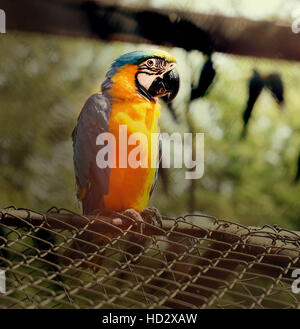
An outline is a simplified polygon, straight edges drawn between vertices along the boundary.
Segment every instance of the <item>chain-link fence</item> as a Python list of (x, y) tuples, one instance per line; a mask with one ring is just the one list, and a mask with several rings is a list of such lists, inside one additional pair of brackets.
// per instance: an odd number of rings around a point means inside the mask
[[(296, 278), (292, 274), (295, 269), (300, 268), (299, 252), (300, 248), (300, 234), (274, 226), (250, 227), (203, 215), (187, 215), (176, 218), (161, 217), (151, 208), (144, 217), (145, 224), (137, 226), (131, 218), (122, 214), (94, 217), (86, 217), (61, 209), (52, 209), (46, 213), (39, 213), (24, 209), (7, 208), (1, 210), (0, 227), (1, 231), (0, 244), (0, 267), (6, 273), (6, 293), (0, 294), (0, 308), (300, 308), (300, 295), (291, 289)], [(82, 253), (78, 259), (67, 258), (69, 246), (75, 241), (93, 246), (90, 253)], [(82, 233), (88, 231), (99, 237), (99, 243), (82, 240)]]
[[(151, 203), (170, 216), (197, 210), (222, 217), (239, 219), (243, 225), (200, 215), (188, 215), (176, 218), (162, 217), (162, 224), (151, 222), (152, 214), (143, 227), (135, 227), (130, 219), (119, 214), (115, 217), (86, 218), (65, 210), (53, 209), (43, 214), (33, 211), (10, 208), (0, 210), (0, 270), (6, 270), (6, 294), (0, 294), (0, 308), (168, 308), (296, 308), (300, 306), (300, 296), (292, 291), (293, 270), (299, 268), (299, 234), (272, 225), (299, 229), (299, 185), (291, 184), (297, 171), (300, 129), (298, 117), (300, 64), (296, 62), (258, 58), (265, 43), (252, 38), (261, 34), (252, 32), (241, 51), (235, 47), (235, 53), (249, 56), (243, 57), (214, 52), (212, 58), (217, 73), (211, 89), (205, 97), (190, 101), (191, 88), (197, 87), (201, 71), (208, 57), (199, 52), (173, 48), (169, 50), (177, 59), (181, 75), (181, 89), (171, 109), (163, 105), (160, 122), (161, 132), (205, 132), (205, 176), (196, 182), (184, 179), (185, 168), (160, 170), (160, 179)], [(134, 39), (114, 34), (114, 38), (98, 35), (109, 42), (17, 32), (8, 29), (8, 33), (0, 41), (0, 109), (0, 129), (0, 206), (15, 204), (37, 209), (47, 209), (52, 204), (78, 210), (75, 197), (71, 134), (82, 106), (91, 93), (98, 92), (113, 59), (126, 52), (149, 47), (145, 44), (110, 42), (116, 40), (148, 43), (147, 39)], [(247, 139), (240, 140), (245, 108), (249, 95), (248, 84), (255, 68), (265, 79), (275, 72), (283, 78), (285, 105), (279, 107), (267, 88), (263, 90), (256, 103), (249, 122)], [(66, 34), (65, 25), (73, 22), (77, 30), (90, 30), (89, 25), (81, 26), (78, 19), (56, 21), (57, 12), (53, 11), (55, 22), (47, 25), (40, 15), (35, 31), (52, 27), (60, 34)], [(68, 257), (68, 250), (75, 240), (78, 245), (88, 244), (90, 252), (74, 260)], [(273, 51), (274, 57), (285, 58), (282, 54), (289, 54), (287, 44), (296, 50), (295, 43), (282, 42), (281, 51)], [(98, 243), (83, 240), (85, 230), (96, 231), (92, 237), (99, 236)], [(230, 40), (235, 41), (237, 32), (230, 24), (230, 29), (224, 29)], [(281, 37), (271, 38), (268, 33), (266, 41), (280, 43)], [(211, 31), (222, 30), (214, 20)], [(37, 22), (26, 18), (24, 25)], [(198, 34), (190, 34), (196, 36), (195, 41), (201, 45)], [(177, 22), (176, 16), (170, 15), (170, 21)], [(19, 27), (22, 14), (15, 19)], [(61, 5), (58, 13), (63, 17)], [(25, 12), (18, 7), (16, 13)]]

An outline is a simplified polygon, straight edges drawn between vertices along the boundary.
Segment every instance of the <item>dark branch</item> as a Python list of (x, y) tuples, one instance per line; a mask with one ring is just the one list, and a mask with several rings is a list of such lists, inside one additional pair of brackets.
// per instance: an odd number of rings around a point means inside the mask
[(272, 58), (300, 61), (299, 35), (292, 33), (290, 26), (280, 26), (275, 23), (263, 21), (253, 21), (243, 18), (226, 17), (218, 15), (207, 15), (180, 10), (164, 9), (155, 9), (147, 7), (137, 7), (117, 5), (112, 5), (103, 1), (58, 0), (54, 1), (32, 0), (23, 1), (19, 0), (2, 0), (0, 7), (6, 11), (8, 32), (12, 30), (16, 30), (55, 34), (75, 37), (98, 38), (110, 41), (115, 40), (138, 43), (149, 43), (158, 45), (182, 47), (187, 50), (195, 49), (208, 54), (214, 51), (239, 55)]

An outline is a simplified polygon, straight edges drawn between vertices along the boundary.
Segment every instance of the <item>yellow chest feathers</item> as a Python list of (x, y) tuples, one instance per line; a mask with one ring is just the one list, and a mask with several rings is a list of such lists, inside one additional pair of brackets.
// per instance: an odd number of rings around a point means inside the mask
[[(130, 208), (140, 211), (146, 207), (149, 199), (149, 195), (155, 176), (156, 169), (152, 167), (152, 163), (156, 162), (158, 154), (158, 139), (153, 137), (152, 133), (158, 133), (158, 120), (160, 113), (160, 106), (156, 103), (151, 102), (138, 95), (135, 84), (135, 78), (136, 66), (132, 65), (128, 65), (112, 77), (113, 83), (110, 91), (111, 103), (112, 104), (109, 123), (109, 132), (113, 134), (116, 138), (116, 168), (112, 168), (110, 175), (109, 193), (104, 198), (105, 208), (116, 210), (122, 210)], [(146, 168), (139, 167), (134, 169), (128, 165), (126, 168), (119, 166), (119, 145), (128, 144), (128, 137), (134, 133), (142, 133), (145, 137), (144, 142), (141, 142), (143, 149), (148, 151), (148, 164)], [(120, 144), (119, 127), (120, 125), (125, 125), (127, 129), (127, 135)], [(135, 146), (131, 145), (127, 148), (128, 155)]]
[(110, 91), (110, 95), (112, 98), (112, 106), (110, 116), (110, 131), (115, 130), (116, 126), (123, 124), (127, 125), (128, 132), (135, 132), (146, 133), (157, 132), (158, 128), (157, 123), (160, 113), (160, 105), (157, 103), (150, 102), (138, 94), (135, 82), (135, 76), (137, 69), (137, 65), (126, 65), (111, 78), (113, 83)]

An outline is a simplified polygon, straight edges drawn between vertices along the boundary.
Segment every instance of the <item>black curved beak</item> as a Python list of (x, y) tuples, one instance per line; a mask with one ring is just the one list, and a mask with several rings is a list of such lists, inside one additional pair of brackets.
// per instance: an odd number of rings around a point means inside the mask
[(175, 67), (173, 69), (165, 73), (162, 78), (160, 77), (156, 78), (153, 82), (148, 91), (152, 97), (161, 97), (166, 103), (170, 103), (176, 96), (179, 90), (180, 82), (180, 80), (178, 72)]
[(163, 76), (163, 80), (167, 93), (168, 94), (162, 97), (162, 98), (166, 103), (170, 103), (176, 96), (179, 90), (180, 84), (180, 80), (178, 72), (175, 67), (173, 69), (169, 71)]

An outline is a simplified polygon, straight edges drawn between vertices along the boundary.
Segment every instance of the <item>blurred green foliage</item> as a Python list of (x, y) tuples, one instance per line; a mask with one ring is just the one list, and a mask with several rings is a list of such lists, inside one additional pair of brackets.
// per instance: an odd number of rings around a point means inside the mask
[[(195, 51), (188, 53), (181, 49), (169, 49), (177, 59), (181, 76), (181, 90), (174, 104), (180, 122), (176, 124), (167, 109), (163, 107), (160, 121), (161, 131), (172, 132), (188, 132), (187, 115), (197, 131), (205, 133), (205, 174), (196, 184), (196, 207), (198, 211), (250, 225), (276, 224), (288, 228), (300, 229), (300, 186), (290, 184), (296, 172), (296, 162), (300, 146), (299, 96), (300, 76), (300, 64), (287, 62), (214, 54), (213, 58), (217, 71), (217, 79), (208, 96), (189, 104), (188, 100), (192, 82), (197, 80), (205, 59), (201, 53)], [(149, 46), (95, 41), (31, 34), (10, 32), (0, 37), (0, 207), (12, 205), (44, 211), (52, 206), (68, 208), (80, 212), (80, 207), (75, 197), (75, 183), (73, 169), (71, 133), (84, 102), (92, 93), (97, 92), (112, 61), (122, 53)], [(256, 104), (249, 125), (249, 132), (246, 140), (239, 140), (242, 124), (242, 114), (247, 98), (247, 81), (254, 67), (263, 73), (279, 72), (284, 80), (286, 104), (281, 111), (269, 92), (263, 91)], [(151, 201), (162, 213), (178, 215), (187, 211), (190, 182), (184, 179), (185, 169), (170, 169), (168, 173), (169, 183), (166, 192), (160, 181)]]

